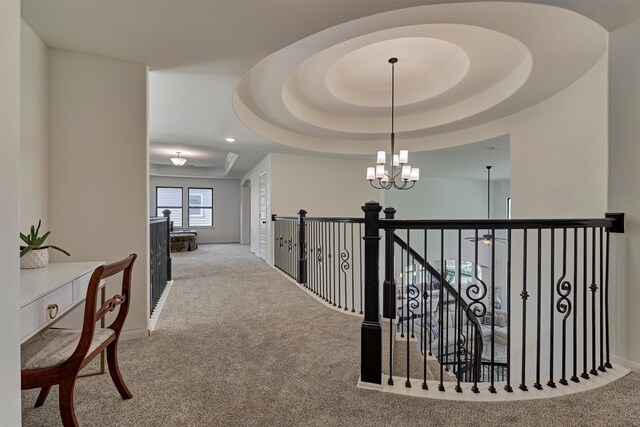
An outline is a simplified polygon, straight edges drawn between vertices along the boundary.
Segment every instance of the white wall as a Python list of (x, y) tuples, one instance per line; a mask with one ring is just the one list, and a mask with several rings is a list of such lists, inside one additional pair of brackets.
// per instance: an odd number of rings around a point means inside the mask
[(21, 422), (20, 402), (19, 351), (20, 333), (19, 310), (20, 304), (18, 236), (19, 226), (19, 202), (20, 121), (20, 2), (16, 0), (0, 1), (0, 89), (0, 146), (2, 150), (3, 165), (0, 169), (0, 198), (2, 207), (0, 211), (0, 295), (0, 382), (0, 425), (20, 426)]
[(610, 212), (625, 212), (625, 235), (612, 235), (612, 281), (616, 286), (612, 291), (611, 313), (614, 321), (614, 336), (612, 352), (621, 359), (631, 362), (626, 365), (640, 371), (640, 343), (638, 332), (640, 324), (640, 288), (637, 283), (640, 272), (640, 195), (637, 188), (640, 181), (640, 169), (638, 165), (640, 161), (640, 54), (638, 54), (638, 43), (640, 39), (640, 21), (636, 21), (610, 34), (609, 83), (609, 192), (608, 205)]
[(479, 219), (486, 218), (486, 182), (475, 180), (429, 177), (422, 177), (413, 189), (405, 191), (390, 190), (386, 192), (385, 197), (386, 206), (392, 206), (397, 210), (396, 218), (401, 219)]
[(524, 218), (603, 217), (607, 204), (607, 61), (606, 54), (596, 65), (574, 84), (552, 97), (509, 118), (510, 138), (512, 210), (514, 218)]
[(34, 32), (22, 21), (21, 26), (21, 82), (20, 86), (21, 94), (21, 124), (20, 129), (21, 143), (20, 180), (21, 184), (20, 203), (20, 228), (23, 232), (28, 230), (30, 225), (36, 225), (41, 218), (43, 230), (48, 230), (48, 128), (47, 105), (47, 48)]
[[(147, 335), (149, 314), (148, 213), (148, 174), (146, 94), (147, 68), (143, 65), (52, 49), (48, 51), (49, 104), (49, 217), (52, 242), (68, 250), (72, 255), (70, 259), (54, 253), (54, 260), (75, 261), (96, 260), (115, 261), (135, 252), (139, 255), (134, 270), (131, 298), (131, 306), (125, 328), (128, 337)], [(111, 283), (109, 293), (116, 292), (118, 288)]]
[(240, 241), (240, 201), (241, 193), (239, 180), (235, 179), (176, 178), (172, 177), (161, 177), (151, 176), (149, 192), (149, 211), (151, 216), (156, 216), (156, 186), (183, 187), (183, 203), (184, 209), (183, 228), (191, 228), (187, 224), (188, 187), (213, 188), (214, 222), (214, 227), (197, 227), (199, 243), (227, 243)]
[(271, 154), (272, 191), (271, 198), (273, 213), (283, 216), (293, 216), (301, 209), (305, 209), (308, 216), (332, 216), (363, 217), (362, 207), (367, 201), (379, 201), (379, 192), (371, 187), (366, 178), (367, 162), (352, 160), (323, 157)]

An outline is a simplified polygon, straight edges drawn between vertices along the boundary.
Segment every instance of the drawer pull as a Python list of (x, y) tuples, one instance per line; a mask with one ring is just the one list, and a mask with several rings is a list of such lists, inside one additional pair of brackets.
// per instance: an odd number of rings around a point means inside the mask
[(56, 304), (51, 304), (47, 306), (47, 311), (49, 319), (53, 319), (57, 316), (58, 312), (58, 305)]

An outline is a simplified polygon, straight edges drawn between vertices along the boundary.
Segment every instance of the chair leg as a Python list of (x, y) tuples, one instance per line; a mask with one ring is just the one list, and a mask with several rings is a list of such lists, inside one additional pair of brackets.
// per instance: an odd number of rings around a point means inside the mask
[(130, 399), (133, 397), (131, 393), (125, 384), (123, 379), (119, 370), (117, 358), (117, 340), (111, 344), (107, 346), (107, 361), (110, 374), (113, 381), (122, 398), (125, 399)]
[(75, 378), (61, 382), (59, 386), (59, 403), (61, 419), (64, 427), (78, 427), (78, 425), (75, 414), (74, 405), (74, 396)]
[(51, 386), (45, 386), (47, 387), (42, 387), (39, 394), (34, 407), (37, 408), (42, 406), (45, 402), (48, 396)]

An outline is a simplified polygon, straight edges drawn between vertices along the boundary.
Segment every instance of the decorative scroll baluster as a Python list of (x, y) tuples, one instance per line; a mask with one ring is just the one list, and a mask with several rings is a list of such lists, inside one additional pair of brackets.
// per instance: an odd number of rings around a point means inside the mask
[(567, 240), (567, 231), (566, 227), (563, 231), (563, 238), (562, 249), (563, 253), (562, 260), (562, 274), (556, 285), (556, 290), (559, 297), (556, 307), (559, 313), (564, 315), (562, 321), (562, 377), (559, 382), (561, 385), (568, 385), (568, 382), (566, 378), (566, 325), (567, 320), (571, 314), (572, 309), (572, 305), (569, 298), (572, 288), (571, 282), (565, 280), (566, 276), (566, 268), (567, 252), (566, 248)]

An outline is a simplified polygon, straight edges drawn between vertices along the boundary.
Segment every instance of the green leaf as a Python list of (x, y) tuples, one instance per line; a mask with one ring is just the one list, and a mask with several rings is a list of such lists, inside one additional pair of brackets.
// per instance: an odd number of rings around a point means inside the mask
[(41, 218), (38, 223), (38, 224), (35, 234), (36, 232), (36, 237), (38, 236), (41, 225)]
[(20, 237), (22, 241), (29, 245), (32, 243), (29, 238), (25, 234), (21, 233), (20, 232)]
[(30, 234), (30, 238), (33, 240), (35, 240), (36, 235), (34, 226), (32, 225), (31, 224), (30, 231), (31, 231)]
[(41, 247), (41, 246), (50, 234), (50, 231), (49, 231), (46, 233), (41, 237), (36, 239), (36, 242), (34, 243), (36, 247)]
[(69, 253), (63, 249), (59, 247), (52, 245), (49, 245), (41, 247), (38, 249), (44, 249), (48, 248), (55, 249), (67, 255), (68, 256), (70, 256), (70, 253)]
[(24, 256), (26, 254), (32, 250), (32, 248), (33, 247), (29, 246), (22, 249), (21, 249), (20, 253), (20, 257)]

